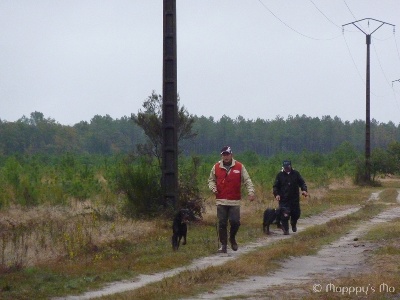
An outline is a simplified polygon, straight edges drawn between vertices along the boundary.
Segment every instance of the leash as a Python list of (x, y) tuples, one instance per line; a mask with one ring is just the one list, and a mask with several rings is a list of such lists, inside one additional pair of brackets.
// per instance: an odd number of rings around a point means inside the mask
[(312, 200), (311, 198), (311, 194), (308, 193), (307, 197), (304, 197), (303, 195), (303, 199), (300, 199), (304, 201), (301, 201), (301, 203), (306, 205), (309, 206), (310, 206), (310, 203), (308, 203)]
[(266, 207), (269, 208), (274, 208), (272, 209), (276, 208), (274, 204), (275, 198), (273, 198), (270, 200), (270, 204)]
[(221, 248), (220, 247), (219, 240), (219, 224), (218, 219), (215, 224), (216, 231), (217, 241), (217, 249)]

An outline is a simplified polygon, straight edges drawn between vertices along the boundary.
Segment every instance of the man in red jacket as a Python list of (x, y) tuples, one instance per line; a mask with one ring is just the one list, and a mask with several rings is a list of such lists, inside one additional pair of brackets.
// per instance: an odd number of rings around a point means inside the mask
[(253, 201), (255, 197), (255, 193), (253, 184), (247, 171), (243, 164), (233, 158), (232, 147), (226, 146), (221, 149), (221, 157), (222, 159), (213, 166), (208, 181), (208, 185), (210, 189), (216, 196), (217, 214), (219, 229), (218, 228), (219, 237), (222, 247), (217, 251), (220, 253), (227, 253), (228, 231), (227, 233), (228, 219), (230, 224), (230, 229), (229, 240), (232, 250), (237, 251), (238, 247), (235, 237), (240, 226), (240, 217), (241, 187), (243, 183), (248, 190), (248, 200)]

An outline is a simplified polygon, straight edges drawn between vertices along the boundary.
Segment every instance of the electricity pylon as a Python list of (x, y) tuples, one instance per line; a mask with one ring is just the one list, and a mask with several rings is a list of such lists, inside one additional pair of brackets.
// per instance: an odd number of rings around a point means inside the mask
[[(365, 142), (365, 171), (364, 178), (365, 182), (371, 182), (371, 177), (370, 146), (370, 53), (371, 35), (375, 32), (381, 27), (386, 24), (395, 27), (395, 25), (374, 19), (370, 18), (365, 18), (360, 20), (352, 22), (342, 25), (344, 31), (344, 26), (353, 25), (366, 35), (367, 53), (366, 79), (366, 119)], [(380, 25), (374, 30), (368, 34), (356, 24), (360, 22), (368, 20), (368, 25), (370, 20), (380, 23)]]

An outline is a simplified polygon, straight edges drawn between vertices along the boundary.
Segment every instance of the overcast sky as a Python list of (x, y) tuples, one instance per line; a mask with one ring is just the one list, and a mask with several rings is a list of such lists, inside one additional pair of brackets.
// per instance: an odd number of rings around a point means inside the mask
[[(400, 122), (400, 80), (400, 18), (400, 0), (177, 0), (177, 39), (178, 91), (182, 103), (192, 115), (219, 118), (225, 114), (234, 119), (239, 115), (251, 120), (257, 119), (272, 120), (279, 116), (284, 118), (303, 114), (310, 117), (336, 116), (344, 121), (365, 120), (366, 94), (366, 35), (372, 32), (371, 56), (371, 119), (386, 123), (392, 120), (397, 126)], [(144, 101), (154, 90), (162, 95), (162, 22), (163, 0), (25, 0), (0, 0), (0, 120), (15, 121), (24, 115), (29, 117), (31, 112), (38, 111), (64, 125), (72, 125), (82, 121), (89, 121), (96, 115), (110, 115), (114, 120), (138, 112)], [(397, 33), (393, 33), (393, 26), (379, 22), (370, 20), (356, 23), (364, 32), (349, 24), (342, 31), (342, 25), (365, 18), (370, 18), (396, 25)]]

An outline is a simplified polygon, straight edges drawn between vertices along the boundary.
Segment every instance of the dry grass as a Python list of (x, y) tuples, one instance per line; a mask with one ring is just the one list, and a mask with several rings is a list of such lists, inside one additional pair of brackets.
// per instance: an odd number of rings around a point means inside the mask
[(78, 255), (89, 246), (94, 250), (111, 241), (116, 240), (137, 241), (156, 231), (156, 223), (149, 221), (135, 221), (121, 217), (112, 212), (108, 212), (108, 220), (104, 220), (107, 213), (107, 208), (95, 207), (89, 202), (78, 202), (74, 201), (69, 208), (63, 207), (48, 207), (44, 206), (27, 209), (19, 207), (13, 207), (0, 212), (0, 228), (1, 244), (0, 261), (3, 269), (8, 267), (12, 268), (18, 265), (27, 267), (58, 260), (64, 257), (73, 257)]
[(347, 177), (346, 178), (340, 179), (335, 179), (331, 181), (329, 185), (329, 189), (334, 190), (342, 189), (355, 188), (356, 187), (353, 182), (351, 178)]

